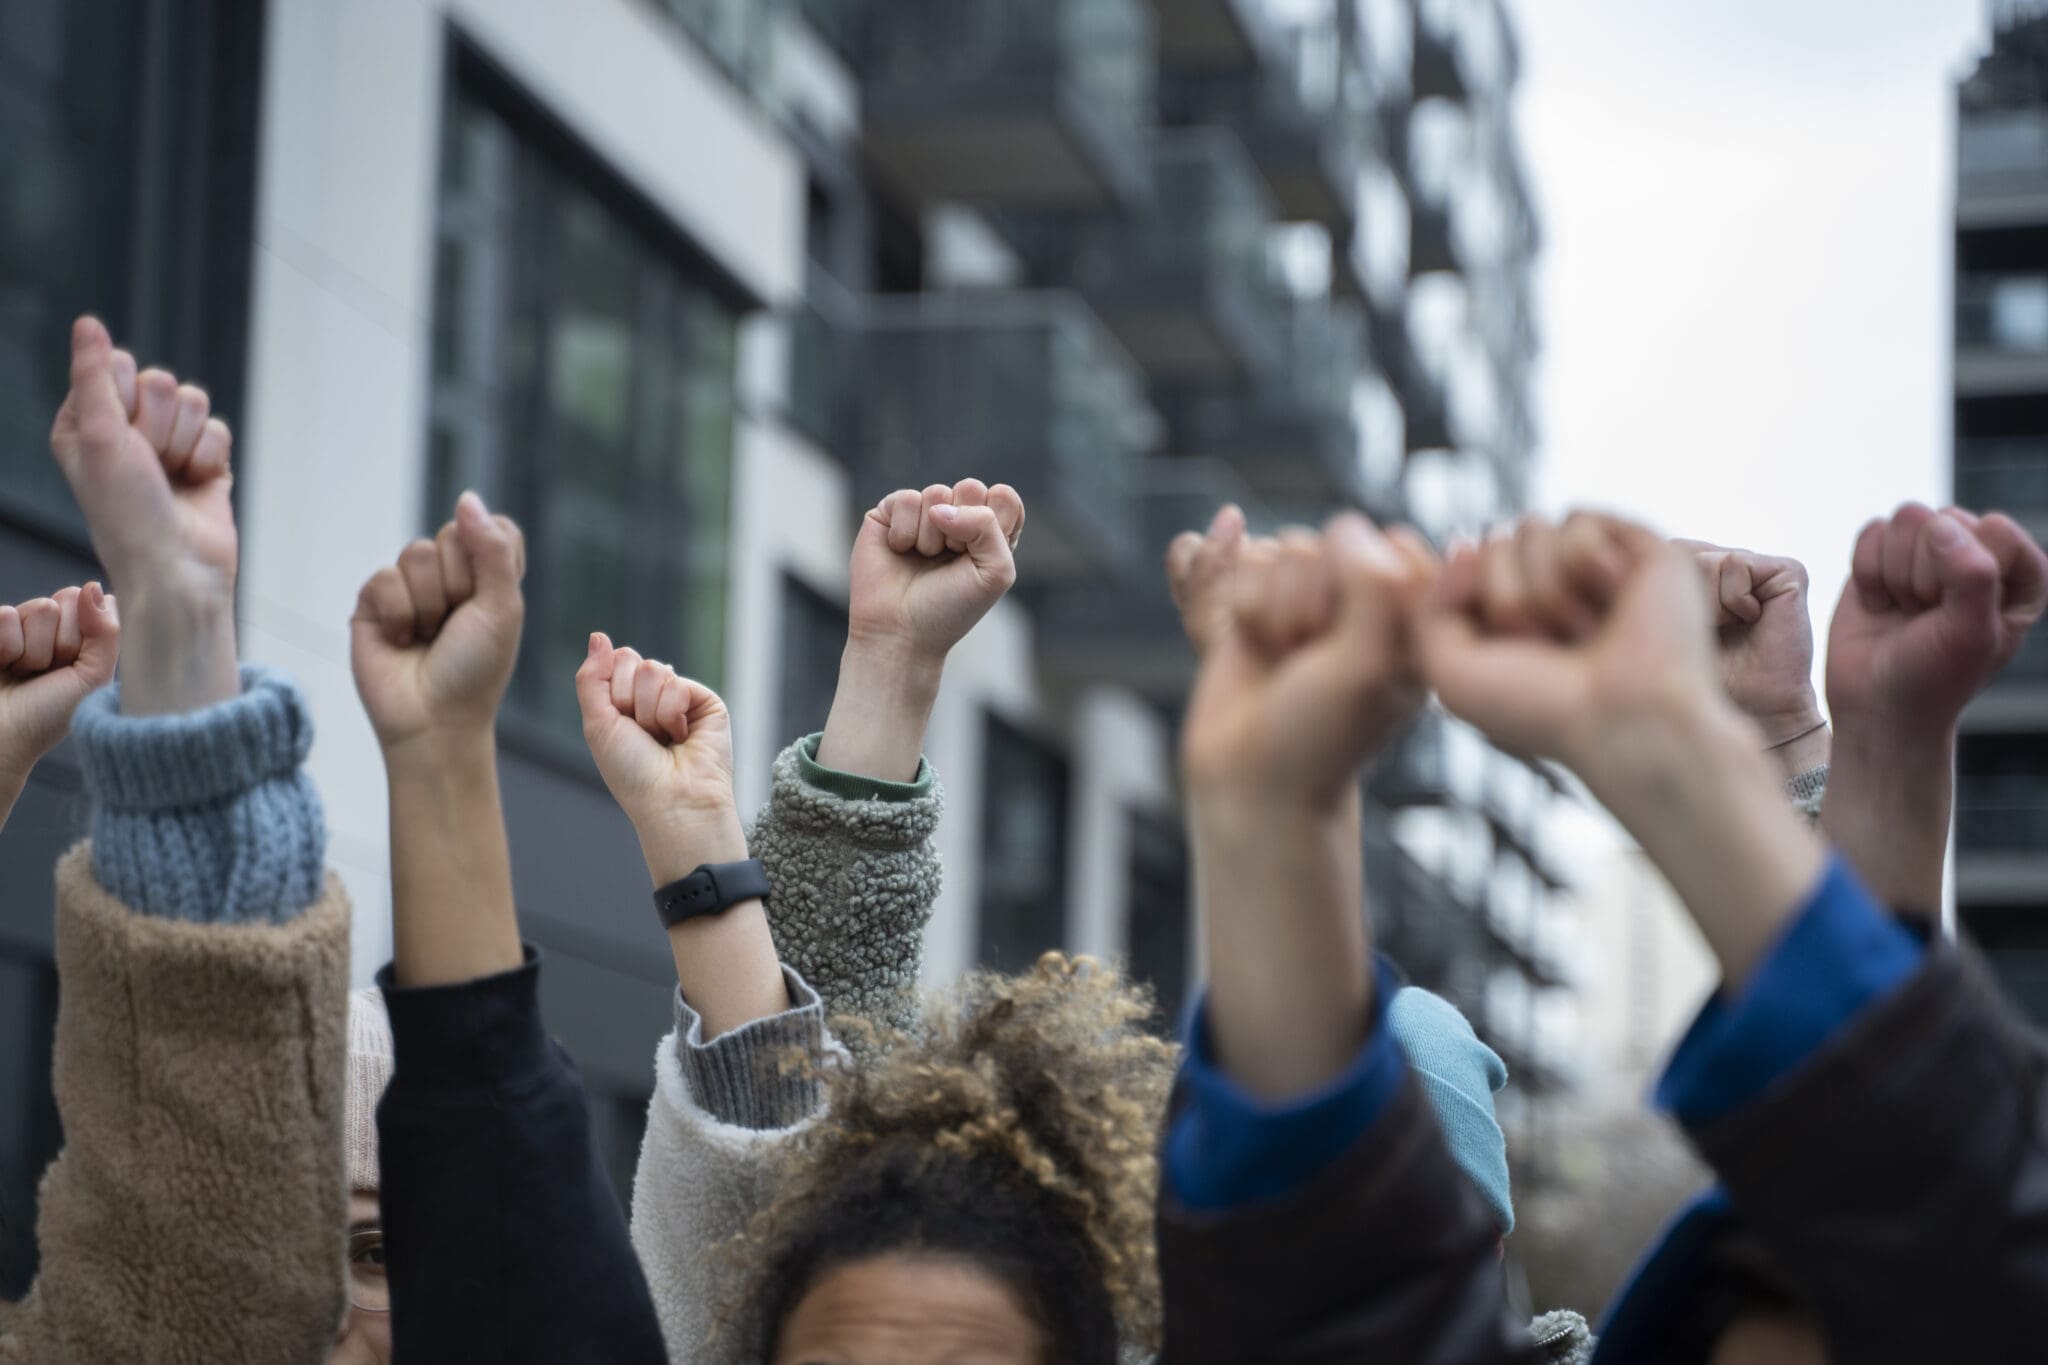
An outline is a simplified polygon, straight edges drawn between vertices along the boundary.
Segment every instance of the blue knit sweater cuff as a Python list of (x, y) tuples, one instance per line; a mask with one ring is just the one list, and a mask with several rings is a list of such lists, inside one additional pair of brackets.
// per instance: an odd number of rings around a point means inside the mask
[(117, 684), (88, 697), (74, 717), (73, 731), (92, 802), (93, 872), (107, 890), (137, 912), (196, 922), (253, 923), (287, 921), (317, 900), (323, 886), (325, 830), (318, 797), (302, 766), (312, 742), (312, 724), (303, 698), (289, 678), (258, 666), (244, 665), (240, 696), (193, 713), (137, 717), (120, 714)]

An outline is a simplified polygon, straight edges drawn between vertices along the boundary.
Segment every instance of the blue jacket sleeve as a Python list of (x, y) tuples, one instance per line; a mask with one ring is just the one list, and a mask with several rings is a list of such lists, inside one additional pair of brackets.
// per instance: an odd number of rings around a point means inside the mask
[(1838, 856), (1777, 944), (1737, 992), (1711, 998), (1680, 1043), (1657, 1089), (1656, 1102), (1689, 1128), (1697, 1129), (1754, 1101), (1779, 1080), (1795, 1071), (1855, 1016), (1902, 985), (1920, 966), (1925, 949), (1909, 932), (1881, 910)]
[(1318, 1091), (1283, 1104), (1265, 1104), (1231, 1081), (1215, 1062), (1207, 1035), (1206, 996), (1198, 999), (1189, 1018), (1179, 1089), (1184, 1100), (1169, 1129), (1164, 1154), (1164, 1174), (1177, 1201), (1191, 1211), (1214, 1211), (1276, 1201), (1302, 1189), (1356, 1145), (1398, 1094), (1408, 1068), (1388, 1026), (1388, 1006), (1400, 982), (1383, 958), (1377, 965), (1374, 1017), (1366, 1040), (1349, 1068)]

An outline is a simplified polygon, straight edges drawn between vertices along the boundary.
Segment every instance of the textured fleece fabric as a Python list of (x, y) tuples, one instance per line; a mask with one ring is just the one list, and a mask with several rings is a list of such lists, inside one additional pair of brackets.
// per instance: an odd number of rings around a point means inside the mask
[(284, 675), (253, 665), (242, 666), (240, 696), (194, 713), (140, 717), (120, 714), (118, 684), (99, 690), (78, 707), (72, 728), (93, 805), (91, 826), (94, 873), (105, 889), (136, 912), (203, 923), (283, 922), (317, 900), (322, 889), (325, 833), (317, 792), (301, 767), (313, 741), (310, 717), (298, 688)]
[(786, 748), (774, 762), (769, 803), (750, 834), (750, 850), (766, 867), (771, 889), (767, 913), (781, 959), (818, 990), (830, 1015), (855, 1015), (898, 1027), (914, 1020), (923, 935), (940, 888), (940, 862), (930, 840), (943, 808), (943, 789), (925, 764), (916, 784), (881, 784), (834, 773), (814, 762), (820, 736), (813, 735)]
[(138, 914), (94, 881), (94, 852), (82, 844), (58, 864), (55, 948), (61, 982), (53, 1077), (66, 1145), (42, 1179), (37, 1233), (41, 1272), (21, 1306), (0, 1312), (0, 1360), (46, 1364), (322, 1365), (344, 1306), (339, 1233), (346, 1219), (342, 1149), (344, 1010), (349, 958), (348, 907), (339, 883), (330, 877), (317, 901), (282, 923), (202, 923)]

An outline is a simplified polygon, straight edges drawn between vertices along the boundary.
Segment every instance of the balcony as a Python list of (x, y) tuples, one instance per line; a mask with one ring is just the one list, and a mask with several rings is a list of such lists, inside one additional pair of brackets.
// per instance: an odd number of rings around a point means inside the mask
[(2039, 519), (2048, 515), (2048, 438), (1958, 438), (1954, 470), (1954, 499), (1959, 505), (1978, 511), (2002, 510), (2017, 517)]
[(1461, 0), (1418, 0), (1414, 7), (1412, 87), (1414, 99), (1440, 98), (1463, 102), (1473, 95), (1476, 83), (1470, 70), (1462, 15), (1472, 7)]
[(2004, 227), (2048, 222), (2048, 114), (2037, 108), (1961, 111), (1957, 127), (1958, 225), (1964, 228)]
[(868, 297), (862, 304), (857, 345), (849, 347), (848, 374), (857, 395), (847, 419), (848, 445), (859, 497), (873, 503), (891, 489), (955, 480), (963, 470), (1017, 487), (1031, 509), (1029, 557), (1033, 578), (1046, 583), (1095, 581), (1131, 570), (1139, 527), (1134, 466), (1156, 440), (1158, 424), (1145, 402), (1142, 379), (1129, 358), (1077, 296), (1062, 292), (971, 291), (954, 294)]
[(656, 6), (689, 33), (703, 49), (743, 89), (753, 94), (763, 90), (771, 72), (777, 6), (750, 0), (655, 0)]
[[(1235, 503), (1244, 509), (1253, 531), (1270, 530), (1274, 520), (1232, 468), (1218, 460), (1176, 457), (1145, 460), (1137, 466), (1138, 540), (1128, 579), (1107, 592), (1094, 588), (1070, 588), (1032, 594), (1039, 647), (1051, 671), (1074, 682), (1114, 681), (1161, 705), (1174, 706), (1182, 700), (1196, 664), (1162, 570), (1166, 548), (1181, 531), (1205, 529), (1221, 505)], [(1036, 511), (1030, 525), (1036, 534)]]
[(1370, 115), (1347, 105), (1346, 96), (1352, 89), (1328, 25), (1302, 25), (1275, 40), (1286, 58), (1255, 66), (1182, 69), (1164, 75), (1159, 98), (1165, 122), (1181, 126), (1220, 126), (1236, 130), (1266, 183), (1280, 220), (1320, 223), (1339, 239), (1348, 233), (1356, 215), (1357, 184), (1367, 149), (1363, 135)]
[(1113, 208), (1145, 197), (1145, 141), (1154, 101), (1153, 15), (1142, 0), (893, 0), (870, 7), (864, 92), (864, 135), (868, 151), (885, 176), (917, 201), (954, 200), (986, 205)]
[(1150, 0), (1156, 19), (1159, 57), (1163, 65), (1216, 67), (1247, 64), (1256, 60), (1264, 41), (1265, 20), (1258, 0)]
[(1955, 297), (1955, 380), (1959, 397), (2048, 392), (2048, 274), (1964, 274), (1957, 278)]
[(1226, 460), (1263, 496), (1292, 505), (1361, 505), (1366, 497), (1354, 398), (1369, 363), (1363, 315), (1354, 307), (1319, 299), (1295, 304), (1286, 323), (1282, 361), (1276, 371), (1235, 389), (1198, 383), (1157, 390), (1178, 453)]
[(1266, 235), (1274, 220), (1270, 198), (1241, 143), (1227, 129), (1201, 128), (1161, 133), (1153, 142), (1151, 201), (1121, 217), (1038, 214), (1002, 214), (998, 226), (1030, 265), (1034, 276), (1081, 292), (1149, 375), (1158, 380), (1231, 380), (1269, 371), (1280, 362), (1282, 299), (1266, 258)]
[(1409, 267), (1411, 276), (1442, 272), (1462, 273), (1468, 264), (1461, 246), (1453, 199), (1449, 194), (1439, 198), (1418, 193), (1410, 201), (1410, 238)]

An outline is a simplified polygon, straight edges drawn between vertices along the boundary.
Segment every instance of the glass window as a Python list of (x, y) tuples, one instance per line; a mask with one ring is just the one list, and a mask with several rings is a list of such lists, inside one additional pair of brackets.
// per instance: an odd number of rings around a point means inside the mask
[(96, 311), (126, 340), (135, 211), (135, 140), (140, 79), (136, 39), (140, 21), (135, 0), (9, 0), (0, 7), (0, 497), (11, 509), (82, 535), (84, 525), (47, 449), (47, 430), (68, 389), (68, 325), (79, 312)]
[(1067, 823), (1070, 777), (1067, 763), (1057, 750), (991, 715), (987, 722), (984, 779), (979, 954), (982, 965), (1010, 973), (1028, 968), (1040, 954), (1065, 942)]
[(1150, 984), (1157, 995), (1163, 1025), (1170, 1030), (1177, 1024), (1186, 992), (1190, 948), (1191, 912), (1187, 843), (1180, 821), (1172, 815), (1134, 809), (1130, 817), (1129, 903), (1126, 941), (1129, 974)]
[(822, 729), (834, 695), (848, 627), (847, 609), (791, 575), (785, 579), (778, 705), (778, 746)]
[(593, 163), (581, 164), (486, 95), (463, 84), (453, 99), (445, 132), (437, 268), (427, 524), (445, 519), (459, 490), (471, 486), (523, 525), (529, 549), (528, 622), (510, 697), (514, 714), (573, 745), (581, 725), (570, 682), (596, 629), (717, 687), (722, 673), (732, 462), (737, 315), (678, 252), (655, 239)]

